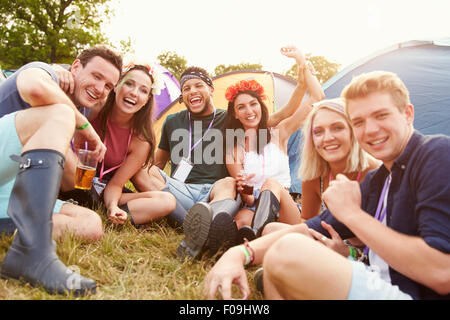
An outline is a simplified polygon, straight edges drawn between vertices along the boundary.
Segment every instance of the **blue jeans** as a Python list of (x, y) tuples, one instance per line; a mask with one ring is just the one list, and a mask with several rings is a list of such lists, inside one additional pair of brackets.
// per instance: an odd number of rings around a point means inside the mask
[(159, 169), (161, 174), (165, 181), (166, 185), (170, 192), (183, 207), (185, 210), (189, 210), (195, 203), (200, 202), (209, 202), (209, 196), (214, 184), (187, 184), (179, 181), (168, 176), (163, 170)]

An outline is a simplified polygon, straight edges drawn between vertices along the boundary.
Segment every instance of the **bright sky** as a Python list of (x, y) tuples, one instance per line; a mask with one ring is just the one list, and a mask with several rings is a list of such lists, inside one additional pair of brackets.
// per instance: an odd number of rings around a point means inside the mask
[(433, 38), (450, 37), (450, 0), (444, 0), (245, 0), (112, 0), (115, 16), (111, 18), (111, 23), (103, 28), (106, 34), (114, 43), (131, 38), (136, 56), (155, 61), (160, 53), (170, 50), (186, 58), (188, 65), (200, 66), (212, 72), (218, 64), (262, 63), (264, 70), (285, 73), (295, 62), (281, 55), (278, 50), (284, 45), (292, 44), (313, 55), (324, 55), (328, 60), (340, 62), (344, 67), (374, 52), (399, 42)]

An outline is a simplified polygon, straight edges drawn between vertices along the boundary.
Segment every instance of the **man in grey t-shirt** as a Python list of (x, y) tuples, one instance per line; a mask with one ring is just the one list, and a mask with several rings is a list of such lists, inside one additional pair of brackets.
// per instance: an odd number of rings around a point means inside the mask
[[(17, 228), (17, 233), (0, 267), (0, 275), (4, 278), (23, 279), (33, 285), (43, 287), (51, 293), (64, 293), (68, 292), (78, 295), (95, 291), (96, 285), (94, 281), (73, 273), (58, 259), (52, 237), (57, 237), (67, 231), (92, 240), (99, 239), (102, 234), (101, 220), (96, 213), (88, 209), (66, 203), (60, 208), (55, 208), (55, 203), (60, 186), (61, 178), (70, 143), (74, 136), (74, 145), (80, 145), (87, 141), (98, 159), (102, 159), (106, 150), (101, 140), (77, 106), (93, 107), (103, 100), (119, 79), (122, 58), (103, 46), (83, 51), (72, 64), (71, 71), (74, 80), (72, 93), (66, 94), (58, 85), (58, 78), (50, 67), (43, 63), (31, 63), (21, 68), (0, 86), (0, 213), (3, 217)], [(61, 214), (53, 215), (56, 209)]]

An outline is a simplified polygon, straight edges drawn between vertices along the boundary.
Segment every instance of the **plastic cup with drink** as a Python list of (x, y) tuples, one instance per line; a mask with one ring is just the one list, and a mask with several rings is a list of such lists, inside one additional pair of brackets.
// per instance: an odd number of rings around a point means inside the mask
[(75, 188), (85, 190), (91, 189), (94, 176), (95, 176), (97, 164), (97, 159), (93, 156), (93, 152), (89, 150), (85, 149), (78, 149), (78, 161), (76, 170), (75, 181)]
[(244, 181), (242, 184), (242, 190), (240, 193), (244, 195), (253, 195), (254, 186), (250, 178), (249, 180), (248, 177), (242, 169), (240, 172), (240, 176), (242, 177)]

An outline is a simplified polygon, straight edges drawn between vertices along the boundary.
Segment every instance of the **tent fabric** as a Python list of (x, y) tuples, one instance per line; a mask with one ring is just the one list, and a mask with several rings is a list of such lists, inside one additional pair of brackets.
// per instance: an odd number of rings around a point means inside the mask
[(159, 119), (160, 115), (166, 108), (169, 105), (178, 98), (181, 92), (180, 89), (180, 85), (177, 79), (164, 67), (158, 64), (154, 64), (155, 68), (158, 73), (162, 78), (164, 82), (164, 87), (159, 95), (155, 95), (155, 101), (156, 106), (153, 115), (153, 119)]
[(327, 98), (339, 97), (342, 90), (350, 81), (353, 77), (362, 73), (378, 70), (394, 72), (402, 79), (409, 91), (411, 101), (415, 109), (415, 116), (414, 127), (424, 134), (441, 134), (450, 135), (450, 37), (445, 39), (404, 42), (382, 50), (359, 61), (344, 69), (326, 82), (323, 86)]
[[(286, 104), (296, 85), (296, 81), (288, 77), (275, 73), (257, 70), (244, 70), (242, 71), (235, 71), (220, 75), (213, 78), (214, 90), (213, 102), (215, 107), (221, 109), (227, 109), (229, 103), (225, 98), (225, 91), (230, 85), (240, 80), (256, 80), (263, 86), (268, 99), (264, 101), (271, 114)], [(294, 134), (289, 141), (288, 146), (288, 153), (290, 161), (291, 187), (291, 192), (300, 193), (301, 189), (301, 182), (297, 176), (299, 161), (298, 139), (293, 139)], [(166, 116), (186, 109), (185, 105), (176, 101), (174, 101), (160, 112), (154, 123), (154, 128), (157, 139), (159, 139), (161, 133), (162, 125)]]

